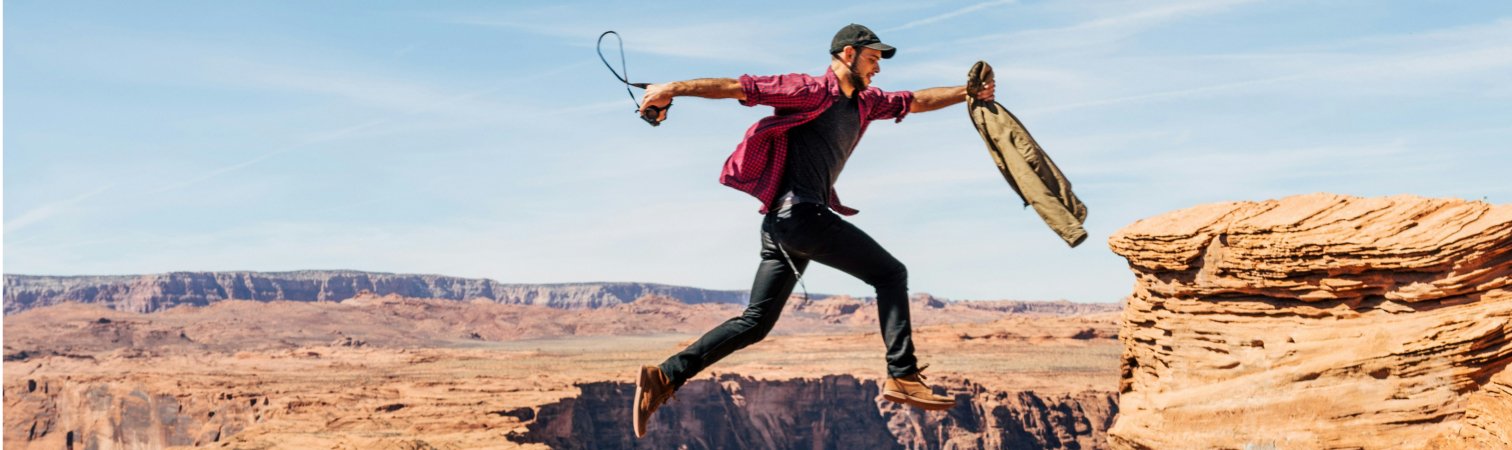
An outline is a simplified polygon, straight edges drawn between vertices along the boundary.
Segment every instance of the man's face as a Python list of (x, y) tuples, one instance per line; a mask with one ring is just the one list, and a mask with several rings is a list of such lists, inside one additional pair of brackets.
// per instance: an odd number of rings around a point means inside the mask
[(869, 86), (873, 76), (880, 72), (881, 51), (862, 47), (858, 56), (854, 57), (848, 66), (851, 70), (852, 74), (852, 81), (857, 84), (859, 88), (865, 88)]

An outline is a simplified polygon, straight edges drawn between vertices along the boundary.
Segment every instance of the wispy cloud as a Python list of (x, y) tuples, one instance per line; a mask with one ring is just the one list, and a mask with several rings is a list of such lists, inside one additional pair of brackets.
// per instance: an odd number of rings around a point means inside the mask
[(341, 77), (306, 76), (271, 70), (253, 78), (269, 82), (276, 86), (297, 88), (345, 96), (394, 108), (395, 113), (390, 116), (314, 133), (310, 136), (236, 163), (215, 168), (188, 179), (167, 184), (151, 190), (147, 194), (154, 195), (190, 187), (257, 164), (274, 157), (320, 144), (334, 142), (367, 130), (379, 129), (414, 115), (435, 111), (464, 111), (468, 116), (490, 120), (507, 120), (511, 117), (524, 117), (530, 113), (494, 104), (476, 102), (473, 100), (514, 84), (588, 66), (587, 60), (555, 68), (532, 75), (503, 81), (481, 88), (465, 92), (448, 94), (424, 85), (358, 80)]
[(896, 31), (909, 29), (932, 24), (992, 7), (1012, 4), (1017, 3), (1016, 0), (998, 0), (975, 4), (967, 7), (925, 18), (912, 21), (899, 26), (887, 29), (882, 31)]
[(109, 191), (115, 184), (111, 183), (70, 198), (49, 203), (32, 209), (11, 220), (5, 221), (4, 228), (6, 233), (15, 233), (32, 225), (46, 220), (57, 215), (68, 211), (77, 205), (85, 201)]
[(1028, 34), (1041, 33), (1079, 33), (1097, 30), (1138, 30), (1184, 18), (1227, 11), (1241, 5), (1258, 2), (1258, 0), (1203, 0), (1166, 3), (1150, 8), (1119, 15), (1104, 17), (1061, 28), (1024, 32)]
[[(1070, 48), (1089, 48), (1098, 45), (1112, 43), (1175, 21), (1201, 16), (1230, 12), (1238, 7), (1257, 2), (1259, 0), (1198, 0), (1163, 3), (1147, 8), (1121, 14), (1104, 16), (1066, 26), (990, 34), (958, 40), (955, 44), (991, 44), (997, 53), (1031, 50), (1038, 52), (1052, 52)], [(1138, 5), (1148, 5), (1141, 1)]]
[[(1439, 48), (1406, 51), (1392, 50), (1379, 50), (1373, 54), (1347, 53), (1305, 53), (1290, 55), (1270, 53), (1262, 55), (1271, 66), (1306, 68), (1301, 72), (1192, 87), (1188, 87), (1070, 103), (1033, 109), (1027, 112), (1034, 114), (1047, 114), (1096, 107), (1189, 97), (1226, 94), (1305, 81), (1329, 81), (1334, 92), (1388, 85), (1401, 80), (1424, 79), (1439, 79), (1466, 74), (1476, 74), (1498, 77), (1512, 66), (1512, 42), (1483, 42), (1477, 47), (1447, 50)], [(1504, 88), (1512, 83), (1512, 78), (1501, 77), (1496, 85)], [(1200, 56), (1186, 63), (1207, 58)], [(1173, 63), (1167, 59), (1163, 64)], [(1445, 85), (1450, 90), (1455, 86)]]
[[(686, 58), (769, 64), (788, 62), (790, 53), (777, 40), (790, 25), (773, 23), (757, 27), (747, 22), (721, 21), (680, 24), (660, 24), (656, 26), (631, 25), (615, 30), (623, 37), (627, 54), (643, 53)], [(469, 16), (445, 19), (450, 23), (503, 28), (538, 35), (559, 38), (570, 45), (586, 47), (596, 44), (596, 37), (606, 30), (581, 24), (547, 23), (532, 23), (512, 19)], [(618, 44), (612, 37), (605, 39), (603, 50), (612, 63), (618, 59)]]
[(219, 64), (223, 81), (261, 89), (330, 96), (344, 99), (359, 105), (379, 108), (403, 114), (437, 112), (448, 115), (473, 116), (497, 115), (509, 112), (509, 108), (497, 104), (475, 101), (478, 97), (499, 90), (507, 85), (500, 83), (467, 92), (453, 92), (422, 82), (405, 81), (349, 71), (322, 71), (278, 65), (256, 63), (243, 60), (223, 60)]
[(240, 162), (212, 169), (191, 178), (167, 184), (148, 191), (147, 195), (155, 195), (186, 188), (207, 181), (219, 178), (225, 175), (251, 166), (279, 155), (306, 148), (321, 143), (333, 141), (354, 133), (388, 124), (389, 120), (381, 119), (317, 133), (313, 136), (289, 145), (283, 146)]

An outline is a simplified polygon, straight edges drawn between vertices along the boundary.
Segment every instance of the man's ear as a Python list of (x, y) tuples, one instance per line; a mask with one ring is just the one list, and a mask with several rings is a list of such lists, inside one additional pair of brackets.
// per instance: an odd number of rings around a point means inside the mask
[(852, 46), (845, 46), (842, 52), (842, 62), (848, 65), (852, 64), (858, 56), (857, 53), (856, 47)]

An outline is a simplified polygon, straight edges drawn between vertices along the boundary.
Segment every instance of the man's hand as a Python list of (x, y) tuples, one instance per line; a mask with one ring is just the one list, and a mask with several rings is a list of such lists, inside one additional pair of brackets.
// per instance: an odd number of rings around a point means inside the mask
[(645, 93), (641, 101), (641, 106), (643, 110), (649, 107), (654, 106), (659, 108), (659, 114), (657, 118), (657, 123), (666, 120), (668, 112), (666, 108), (672, 101), (673, 95), (668, 84), (652, 84), (647, 86)]
[(995, 92), (995, 81), (991, 80), (982, 85), (976, 94), (977, 99), (984, 102), (993, 102), (995, 98), (994, 96)]

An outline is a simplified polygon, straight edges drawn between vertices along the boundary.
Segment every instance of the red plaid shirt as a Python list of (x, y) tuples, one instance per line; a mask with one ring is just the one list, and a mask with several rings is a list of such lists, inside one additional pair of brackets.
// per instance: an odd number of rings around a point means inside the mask
[[(740, 102), (747, 106), (765, 105), (774, 107), (776, 114), (762, 119), (748, 129), (742, 141), (726, 162), (720, 177), (720, 183), (754, 196), (762, 202), (761, 214), (767, 213), (779, 194), (778, 189), (783, 176), (788, 149), (787, 130), (815, 119), (826, 110), (841, 93), (839, 81), (831, 68), (821, 79), (805, 74), (765, 76), (742, 75), (739, 80), (746, 99)], [(900, 121), (907, 115), (914, 97), (910, 91), (885, 92), (875, 87), (869, 87), (857, 96), (861, 119), (857, 142), (870, 121), (881, 119)], [(841, 214), (849, 216), (859, 212), (841, 204), (835, 190), (831, 185), (829, 207)]]

